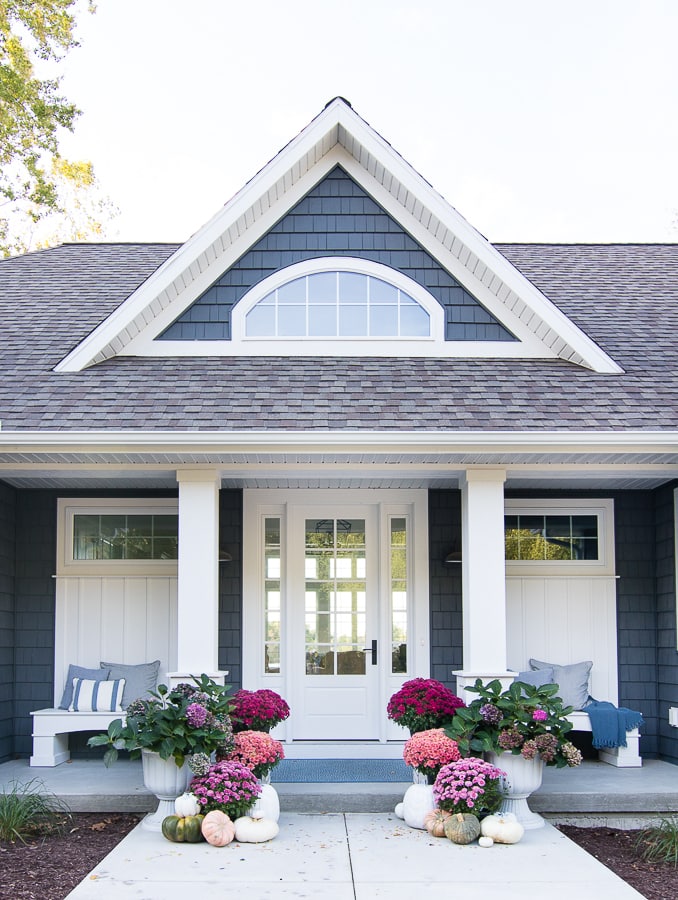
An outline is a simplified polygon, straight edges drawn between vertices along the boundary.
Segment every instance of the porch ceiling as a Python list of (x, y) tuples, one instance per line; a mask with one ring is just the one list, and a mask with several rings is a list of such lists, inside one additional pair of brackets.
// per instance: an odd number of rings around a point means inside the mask
[(0, 432), (0, 480), (18, 488), (109, 489), (135, 490), (176, 488), (176, 471), (188, 468), (217, 468), (221, 474), (223, 487), (278, 488), (456, 488), (466, 468), (482, 466), (506, 468), (508, 489), (574, 489), (578, 490), (651, 489), (678, 477), (678, 438), (671, 433), (550, 434), (464, 433), (395, 434), (391, 433), (277, 434), (134, 433), (128, 434), (93, 433), (13, 434)]

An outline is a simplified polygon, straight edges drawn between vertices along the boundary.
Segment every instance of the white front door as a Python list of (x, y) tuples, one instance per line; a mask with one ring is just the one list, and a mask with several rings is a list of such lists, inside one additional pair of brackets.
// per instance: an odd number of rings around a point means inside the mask
[(320, 509), (295, 508), (290, 519), (289, 555), (289, 594), (291, 670), (294, 674), (296, 720), (295, 737), (299, 739), (375, 739), (379, 737), (379, 591), (376, 513), (375, 508), (338, 509), (330, 507)]
[(429, 649), (427, 536), (427, 500), (425, 491), (370, 490), (244, 490), (244, 521), (243, 688), (269, 688), (283, 695), (292, 708), (289, 720), (275, 735), (293, 741), (374, 741), (401, 740), (403, 732), (386, 718), (387, 699), (409, 678), (429, 675)]

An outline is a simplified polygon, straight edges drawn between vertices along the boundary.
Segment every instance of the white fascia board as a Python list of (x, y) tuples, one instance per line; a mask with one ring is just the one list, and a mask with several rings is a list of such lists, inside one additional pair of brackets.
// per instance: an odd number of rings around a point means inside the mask
[[(291, 207), (337, 163), (344, 163), (355, 178), (401, 223), (405, 213), (414, 237), (515, 334), (523, 343), (524, 356), (559, 357), (582, 363), (599, 372), (620, 373), (622, 369), (556, 307), (451, 206), (383, 139), (341, 99), (335, 99), (222, 209), (62, 361), (55, 368), (56, 372), (78, 371), (115, 353), (130, 355), (175, 355), (175, 345), (150, 350), (153, 339), (218, 278), (219, 270), (227, 267), (273, 225), (281, 215), (281, 206)], [(544, 330), (552, 330), (551, 346), (528, 328), (464, 264), (471, 257), (495, 276), (493, 282), (506, 298), (512, 291), (539, 319)], [(452, 236), (469, 251), (455, 257), (408, 211), (404, 202), (409, 195), (417, 199), (429, 222), (432, 217), (441, 221), (448, 238)], [(288, 188), (272, 205), (266, 200), (266, 212), (226, 249), (223, 240), (230, 227), (259, 204), (280, 180), (287, 180)], [(164, 311), (153, 315), (153, 328), (133, 326), (136, 319), (165, 292), (175, 297)], [(191, 347), (196, 342), (176, 342), (184, 345), (179, 355), (212, 355), (225, 353), (224, 342), (213, 342), (216, 346)], [(369, 170), (381, 167), (393, 176), (398, 186), (393, 194)], [(202, 255), (206, 264), (188, 278), (181, 278)], [(339, 141), (346, 150), (347, 159), (333, 151)], [(500, 342), (496, 349), (508, 357), (508, 342)], [(478, 355), (495, 355), (489, 343)], [(476, 355), (467, 345), (461, 355)], [(560, 338), (560, 353), (553, 349), (556, 338)], [(456, 347), (449, 347), (449, 355), (459, 355)], [(366, 165), (367, 160), (375, 160), (379, 166)], [(564, 353), (562, 343), (573, 351)], [(219, 253), (214, 248), (221, 241)]]
[[(336, 125), (334, 111), (344, 103), (334, 101), (246, 184), (212, 219), (187, 241), (167, 260), (125, 301), (66, 357), (54, 369), (58, 372), (80, 371), (93, 363), (99, 353), (161, 294), (172, 286), (201, 254), (206, 253), (238, 219), (252, 209), (253, 205), (281, 178), (291, 171), (296, 163), (323, 141)], [(206, 282), (204, 286), (186, 297), (184, 309), (211, 284), (209, 277), (198, 279), (198, 284)], [(256, 242), (256, 236), (248, 230), (247, 244)], [(173, 306), (173, 318), (183, 310)], [(317, 171), (313, 173), (316, 180), (323, 175)], [(329, 141), (331, 146), (336, 145), (336, 136)], [(224, 264), (219, 254), (219, 266)]]
[[(403, 186), (421, 201), (429, 212), (434, 216), (486, 266), (505, 286), (511, 290), (550, 328), (578, 353), (590, 368), (600, 373), (621, 374), (623, 370), (540, 291), (453, 207), (407, 162), (379, 135), (359, 119), (362, 129), (360, 143), (378, 159), (389, 158), (385, 166)], [(421, 230), (417, 228), (419, 233), (412, 235), (423, 244)], [(467, 275), (459, 280), (466, 286), (469, 280)], [(376, 199), (388, 203), (384, 196)], [(488, 302), (478, 297), (481, 302)]]
[(568, 453), (575, 452), (612, 453), (674, 453), (678, 452), (678, 431), (646, 431), (608, 432), (558, 431), (530, 432), (428, 431), (399, 433), (374, 431), (257, 431), (153, 432), (135, 431), (33, 432), (5, 432), (0, 432), (0, 452), (100, 452), (185, 452), (228, 451), (269, 453), (279, 451), (304, 453), (345, 451), (391, 453), (411, 451), (439, 453), (462, 449), (480, 452), (541, 452)]

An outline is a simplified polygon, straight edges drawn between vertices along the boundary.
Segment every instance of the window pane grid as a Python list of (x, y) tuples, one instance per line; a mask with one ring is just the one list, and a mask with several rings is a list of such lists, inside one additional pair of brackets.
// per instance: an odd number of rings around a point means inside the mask
[(507, 560), (536, 561), (572, 561), (599, 560), (598, 516), (592, 515), (565, 515), (555, 514), (538, 515), (510, 515), (505, 517), (505, 556)]
[(420, 303), (399, 288), (373, 276), (354, 272), (343, 271), (308, 274), (281, 285), (259, 301), (246, 315), (246, 333), (248, 337), (367, 337), (414, 338), (430, 336), (430, 316)]
[(281, 635), (282, 615), (281, 592), (281, 519), (267, 516), (264, 521), (264, 554), (263, 567), (264, 607), (263, 637), (264, 647), (264, 672), (268, 674), (281, 674)]
[(73, 518), (73, 560), (176, 560), (178, 556), (178, 515), (159, 515), (147, 514), (76, 514)]
[(365, 674), (366, 606), (366, 568), (365, 521), (360, 519), (313, 519), (305, 522), (305, 655), (306, 675), (346, 675)]
[(407, 519), (403, 517), (391, 517), (390, 522), (390, 587), (391, 609), (392, 673), (398, 674), (407, 673), (408, 598), (408, 549), (409, 540)]

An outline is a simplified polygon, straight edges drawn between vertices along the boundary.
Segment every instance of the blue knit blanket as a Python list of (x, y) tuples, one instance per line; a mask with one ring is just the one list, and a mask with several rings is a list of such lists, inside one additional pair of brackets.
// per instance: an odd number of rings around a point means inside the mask
[(591, 700), (583, 709), (590, 717), (592, 732), (592, 746), (597, 749), (606, 748), (627, 747), (626, 732), (642, 725), (644, 720), (641, 713), (625, 708), (614, 706), (611, 702)]

